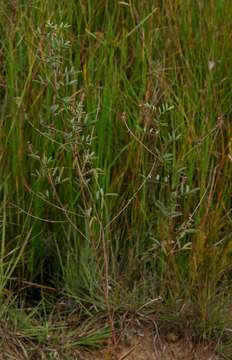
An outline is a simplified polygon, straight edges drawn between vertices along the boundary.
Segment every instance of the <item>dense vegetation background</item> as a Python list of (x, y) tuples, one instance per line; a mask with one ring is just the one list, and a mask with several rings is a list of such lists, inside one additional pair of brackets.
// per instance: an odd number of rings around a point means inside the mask
[[(0, 7), (1, 38), (0, 99), (1, 104), (0, 131), (0, 237), (0, 311), (3, 327), (28, 354), (42, 344), (45, 352), (52, 348), (67, 352), (81, 345), (97, 345), (110, 336), (114, 342), (123, 317), (155, 314), (158, 327), (188, 328), (198, 337), (215, 337), (227, 345), (231, 321), (231, 265), (232, 243), (231, 191), (232, 159), (231, 94), (232, 86), (232, 2), (227, 0), (203, 1), (160, 0), (120, 1), (74, 0), (32, 1), (2, 1)], [(71, 322), (75, 324), (75, 332), (67, 327)], [(59, 347), (61, 335), (66, 346)]]

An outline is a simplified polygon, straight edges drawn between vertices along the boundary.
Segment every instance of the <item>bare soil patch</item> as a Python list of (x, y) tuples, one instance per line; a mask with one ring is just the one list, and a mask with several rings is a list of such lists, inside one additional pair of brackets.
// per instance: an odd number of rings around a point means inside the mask
[(122, 343), (116, 347), (109, 347), (103, 350), (89, 355), (86, 360), (137, 360), (219, 360), (219, 357), (215, 354), (213, 344), (206, 344), (208, 345), (194, 343), (186, 337), (184, 338), (179, 338), (175, 333), (168, 333), (164, 336), (158, 339), (149, 331), (144, 331), (139, 335), (135, 336), (131, 339), (130, 344), (126, 343)]

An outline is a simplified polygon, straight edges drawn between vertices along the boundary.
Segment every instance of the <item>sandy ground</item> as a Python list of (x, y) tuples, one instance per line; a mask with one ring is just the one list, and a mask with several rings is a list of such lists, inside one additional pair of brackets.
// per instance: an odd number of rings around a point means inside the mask
[(179, 339), (175, 334), (167, 333), (164, 339), (156, 338), (147, 332), (145, 332), (133, 338), (130, 342), (130, 345), (121, 344), (115, 348), (109, 348), (92, 354), (85, 358), (89, 360), (125, 360), (123, 359), (132, 360), (219, 360), (218, 356), (214, 354), (213, 347), (209, 345), (205, 346), (201, 344), (193, 344), (193, 342), (187, 339)]

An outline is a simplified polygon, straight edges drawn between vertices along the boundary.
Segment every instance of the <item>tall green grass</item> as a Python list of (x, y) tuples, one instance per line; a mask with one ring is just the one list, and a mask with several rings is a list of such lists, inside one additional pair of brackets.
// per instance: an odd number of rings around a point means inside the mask
[[(231, 242), (231, 148), (231, 92), (232, 60), (231, 28), (232, 4), (227, 1), (128, 1), (32, 1), (1, 2), (1, 54), (0, 95), (1, 107), (0, 148), (1, 238), (0, 287), (2, 314), (18, 327), (20, 322), (15, 315), (16, 303), (23, 307), (39, 306), (40, 312), (38, 324), (46, 324), (46, 316), (62, 303), (67, 314), (77, 308), (76, 317), (81, 319), (107, 315), (111, 333), (114, 337), (118, 316), (126, 311), (156, 311), (161, 322), (188, 326), (200, 335), (225, 334), (227, 316), (218, 310), (225, 307), (226, 295), (230, 292)], [(162, 301), (153, 302), (159, 295)], [(103, 338), (107, 335), (103, 326)]]

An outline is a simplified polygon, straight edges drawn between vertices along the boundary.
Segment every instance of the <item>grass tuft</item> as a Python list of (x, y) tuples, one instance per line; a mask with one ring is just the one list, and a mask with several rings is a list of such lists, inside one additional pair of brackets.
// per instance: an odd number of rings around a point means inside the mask
[(146, 1), (84, 1), (54, 2), (16, 0), (2, 4), (0, 10), (0, 165), (0, 311), (4, 336), (2, 347), (27, 358), (36, 352), (42, 356), (68, 356), (81, 347), (94, 347), (105, 343), (108, 337), (116, 344), (122, 316), (156, 316), (160, 327), (176, 327), (181, 331), (187, 328), (198, 338), (217, 339), (222, 353), (226, 347), (232, 319), (230, 296), (232, 239), (231, 197), (232, 157), (231, 94), (232, 58), (231, 31), (232, 3), (222, 0), (214, 2)]

